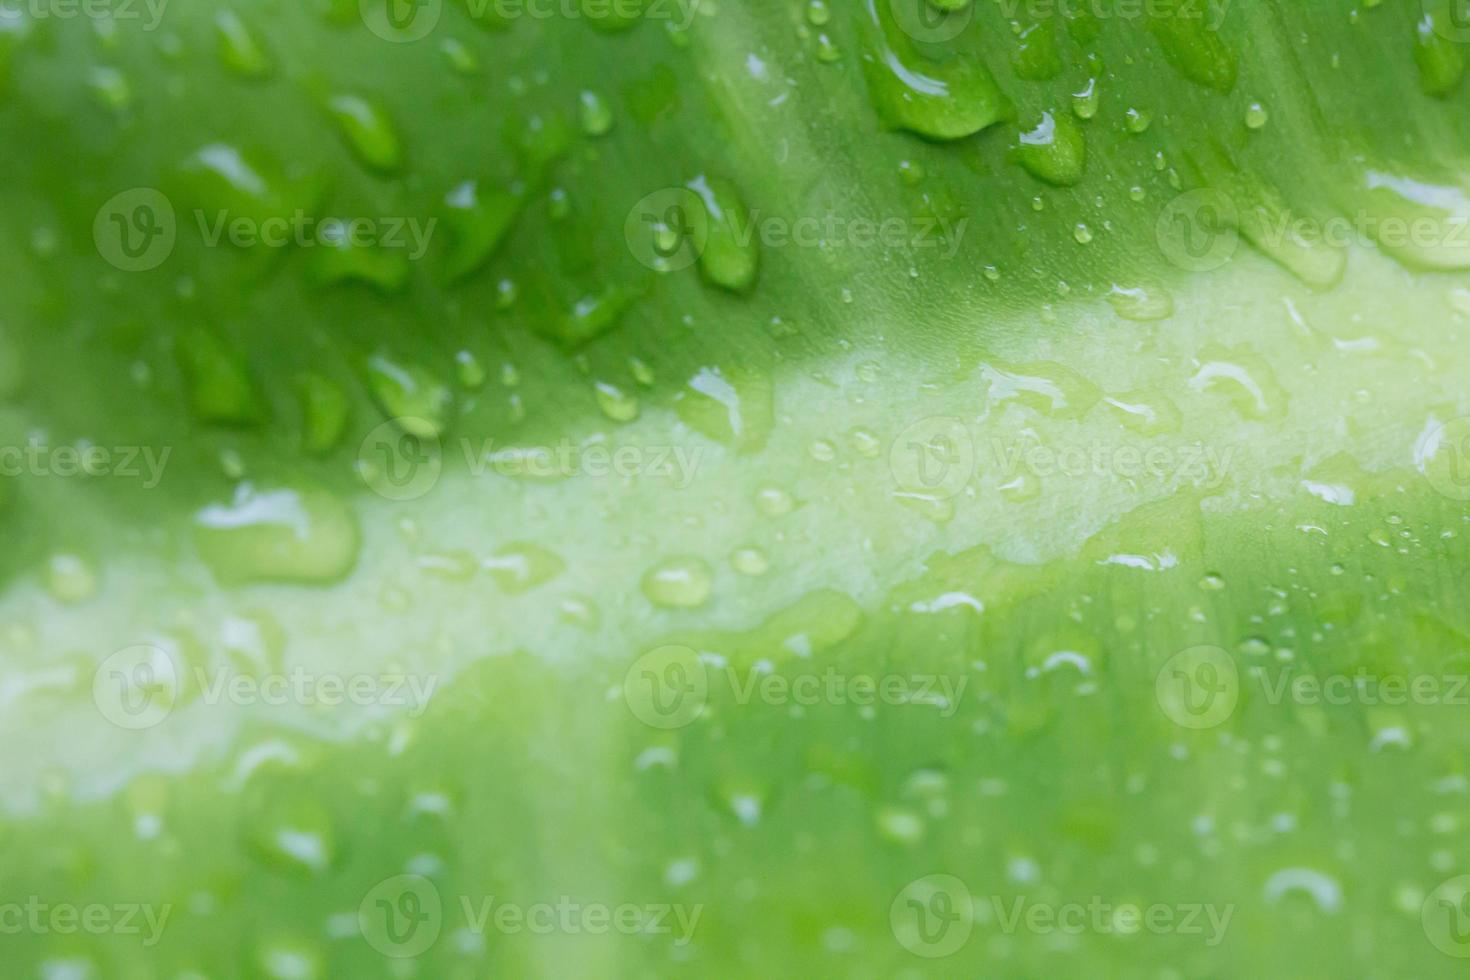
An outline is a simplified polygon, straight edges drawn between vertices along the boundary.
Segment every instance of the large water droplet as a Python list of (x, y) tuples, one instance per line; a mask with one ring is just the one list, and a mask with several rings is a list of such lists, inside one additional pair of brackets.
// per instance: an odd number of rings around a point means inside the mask
[(194, 538), (201, 557), (220, 581), (232, 585), (252, 582), (327, 583), (342, 579), (356, 564), (360, 535), (354, 514), (340, 498), (324, 488), (259, 487), (247, 482), (239, 485), (231, 502), (208, 505), (194, 516)]
[(691, 608), (701, 606), (707, 602), (712, 592), (713, 582), (711, 570), (703, 560), (691, 557), (676, 557), (662, 562), (651, 569), (644, 575), (641, 584), (642, 590), (649, 600), (657, 605), (672, 608)]

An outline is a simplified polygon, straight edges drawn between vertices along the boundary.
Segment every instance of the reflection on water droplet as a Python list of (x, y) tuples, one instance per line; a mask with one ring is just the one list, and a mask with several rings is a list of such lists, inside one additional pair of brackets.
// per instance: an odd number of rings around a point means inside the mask
[(643, 576), (641, 584), (642, 590), (649, 600), (657, 605), (672, 608), (692, 608), (705, 604), (711, 595), (713, 583), (712, 574), (708, 565), (700, 559), (691, 557), (676, 557), (662, 562), (651, 569)]

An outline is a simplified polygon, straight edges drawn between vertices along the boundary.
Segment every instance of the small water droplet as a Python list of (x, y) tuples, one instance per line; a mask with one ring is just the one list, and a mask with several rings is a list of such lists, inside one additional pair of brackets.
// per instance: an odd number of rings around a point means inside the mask
[(642, 578), (641, 587), (646, 597), (657, 605), (670, 608), (691, 608), (701, 606), (709, 600), (713, 585), (712, 573), (708, 565), (700, 559), (691, 557), (676, 557), (662, 562), (650, 569)]

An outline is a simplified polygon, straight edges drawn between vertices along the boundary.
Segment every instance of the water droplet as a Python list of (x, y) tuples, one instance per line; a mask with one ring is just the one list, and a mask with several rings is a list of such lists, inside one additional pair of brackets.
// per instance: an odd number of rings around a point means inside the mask
[(1459, 28), (1459, 17), (1453, 8), (1458, 5), (1447, 3), (1442, 5), (1425, 3), (1415, 30), (1414, 58), (1419, 70), (1421, 87), (1428, 94), (1441, 97), (1447, 96), (1457, 88), (1465, 72), (1465, 62), (1459, 46), (1445, 35)]
[(304, 449), (314, 455), (323, 455), (336, 448), (346, 428), (349, 414), (349, 405), (346, 393), (336, 381), (316, 373), (308, 373), (298, 377), (297, 387), (300, 397), (303, 420), (302, 440)]
[(792, 496), (785, 490), (775, 486), (767, 486), (759, 489), (755, 496), (755, 506), (764, 515), (768, 517), (778, 517), (786, 515), (792, 511), (795, 505)]
[[(1125, 124), (1128, 131), (1134, 134), (1142, 134), (1150, 128), (1152, 120), (1152, 114), (1148, 111), (1131, 106), (1125, 113)], [(1159, 167), (1155, 169), (1163, 169)]]
[(560, 619), (567, 624), (586, 630), (595, 630), (600, 622), (600, 614), (597, 606), (591, 599), (584, 596), (572, 595), (564, 598), (559, 604)]
[(554, 552), (533, 543), (516, 543), (507, 546), (486, 559), (482, 563), (501, 590), (513, 594), (523, 593), (551, 581), (565, 569), (565, 562)]
[(701, 272), (713, 284), (738, 293), (747, 290), (754, 284), (759, 265), (759, 247), (756, 236), (748, 234), (752, 219), (738, 190), (731, 181), (699, 175), (686, 185), (700, 198), (707, 217), (705, 239), (698, 261)]
[(767, 376), (742, 369), (725, 370), (719, 367), (708, 367), (700, 370), (675, 397), (675, 409), (681, 421), (707, 437), (747, 452), (763, 445), (774, 423), (771, 382)]
[(464, 549), (456, 549), (445, 552), (429, 553), (418, 557), (417, 565), (428, 574), (450, 581), (463, 582), (471, 580), (479, 568), (479, 563), (471, 553)]
[[(457, 282), (477, 271), (490, 259), (512, 226), (524, 202), (524, 195), (498, 189), (482, 188), (477, 181), (465, 181), (452, 189), (445, 197), (444, 222), (450, 241), (445, 261), (445, 277), (450, 282)], [(497, 306), (506, 309), (514, 300), (514, 283), (503, 279), (498, 287)]]
[(655, 375), (653, 369), (639, 357), (629, 357), (629, 369), (636, 383), (645, 387), (651, 386), (655, 380)]
[(1147, 18), (1149, 29), (1159, 43), (1167, 60), (1173, 68), (1189, 81), (1226, 95), (1234, 88), (1237, 72), (1235, 56), (1209, 19), (1202, 17), (1156, 16)]
[(879, 834), (890, 842), (906, 846), (916, 845), (923, 840), (926, 830), (923, 818), (915, 812), (907, 808), (883, 807), (877, 813), (876, 821)]
[(464, 387), (471, 390), (480, 388), (486, 381), (486, 372), (482, 364), (472, 351), (466, 350), (459, 350), (455, 356), (457, 375), (460, 384)]
[(1011, 107), (985, 66), (968, 51), (956, 51), (943, 63), (921, 55), (909, 31), (927, 32), (922, 24), (900, 26), (894, 16), (900, 10), (885, 0), (858, 0), (864, 10), (862, 17), (864, 51), (861, 62), (870, 95), (880, 116), (888, 125), (941, 141), (967, 137), (1007, 117)]
[(731, 563), (733, 568), (742, 574), (754, 577), (764, 575), (769, 569), (769, 560), (763, 551), (755, 547), (744, 547), (736, 550), (731, 557)]
[(441, 42), (440, 49), (453, 70), (467, 76), (479, 74), (481, 68), (479, 60), (473, 51), (461, 41), (455, 38), (447, 38)]
[(848, 436), (855, 451), (860, 455), (866, 458), (873, 459), (877, 458), (881, 455), (882, 447), (880, 439), (869, 430), (862, 428), (852, 429)]
[(1174, 313), (1173, 297), (1162, 286), (1155, 283), (1140, 283), (1127, 286), (1114, 284), (1107, 297), (1108, 301), (1120, 317), (1136, 322), (1150, 322), (1166, 319)]
[(606, 417), (617, 422), (630, 422), (639, 415), (639, 402), (636, 396), (609, 382), (600, 381), (595, 384), (594, 388), (597, 404)]
[(1071, 186), (1080, 181), (1085, 170), (1086, 150), (1084, 135), (1074, 116), (1044, 112), (1036, 126), (1021, 133), (1018, 144), (1014, 150), (1015, 157), (1024, 169), (1038, 179), (1057, 186)]
[(1269, 120), (1269, 113), (1262, 103), (1252, 101), (1247, 108), (1245, 119), (1246, 126), (1253, 130), (1258, 130), (1264, 127)]
[(1018, 37), (1018, 47), (1011, 59), (1018, 77), (1030, 81), (1042, 81), (1052, 79), (1062, 72), (1063, 64), (1059, 49), (1055, 25), (1057, 17), (1046, 17), (1024, 27)]
[(1165, 396), (1152, 391), (1134, 391), (1105, 398), (1105, 402), (1118, 416), (1124, 425), (1136, 432), (1146, 435), (1156, 435), (1176, 432), (1180, 428), (1182, 416), (1177, 406)]
[(1072, 104), (1073, 110), (1077, 117), (1084, 120), (1089, 120), (1095, 117), (1099, 103), (1099, 95), (1098, 82), (1096, 78), (1090, 78), (1082, 89), (1072, 95)]
[(211, 331), (203, 327), (193, 327), (181, 332), (176, 341), (176, 351), (185, 380), (190, 406), (196, 417), (205, 422), (241, 425), (257, 423), (264, 418), (265, 412), (240, 358)]
[(387, 173), (396, 172), (402, 165), (403, 160), (401, 144), (395, 128), (384, 110), (377, 104), (363, 97), (349, 94), (339, 94), (329, 98), (326, 105), (329, 113), (340, 129), (349, 146), (361, 161), (370, 168)]
[(197, 513), (194, 520), (194, 541), (201, 557), (220, 581), (231, 585), (255, 582), (326, 583), (342, 579), (356, 564), (360, 535), (354, 514), (338, 496), (323, 488), (260, 487), (242, 482), (229, 503), (210, 504)]
[(301, 938), (274, 938), (257, 944), (254, 951), (254, 965), (262, 980), (321, 980), (325, 975), (324, 956), (318, 947)]
[(677, 557), (662, 562), (651, 569), (642, 577), (641, 587), (646, 597), (656, 605), (672, 608), (693, 608), (705, 604), (711, 595), (713, 584), (712, 574), (708, 565), (700, 559), (691, 557)]
[(1192, 389), (1223, 393), (1243, 417), (1254, 420), (1280, 419), (1286, 412), (1287, 396), (1266, 361), (1259, 355), (1243, 349), (1228, 350), (1212, 345), (1202, 354), (1200, 367), (1190, 382)]
[(125, 74), (117, 69), (105, 66), (95, 66), (89, 70), (87, 78), (89, 88), (103, 106), (115, 110), (126, 108), (132, 102), (133, 94), (132, 86)]
[(264, 48), (255, 35), (236, 12), (228, 9), (221, 9), (216, 13), (215, 24), (219, 39), (220, 56), (227, 67), (243, 77), (257, 79), (268, 76), (272, 69), (271, 61)]
[(249, 817), (245, 822), (247, 843), (252, 853), (267, 866), (277, 870), (302, 875), (316, 876), (324, 874), (334, 863), (337, 855), (334, 827), (328, 809), (314, 788), (303, 784), (286, 786), (257, 784), (257, 789), (248, 804)]
[(46, 569), (46, 587), (53, 597), (66, 604), (77, 604), (93, 598), (98, 589), (97, 574), (90, 562), (78, 555), (70, 553), (58, 553), (49, 558)]
[(579, 118), (581, 127), (584, 133), (590, 136), (603, 136), (612, 130), (614, 119), (611, 108), (605, 98), (593, 90), (583, 90), (579, 96)]
[(437, 375), (422, 366), (397, 362), (384, 355), (376, 355), (369, 359), (367, 366), (368, 385), (385, 414), (407, 432), (422, 438), (437, 439), (447, 427), (454, 404), (452, 391)]

